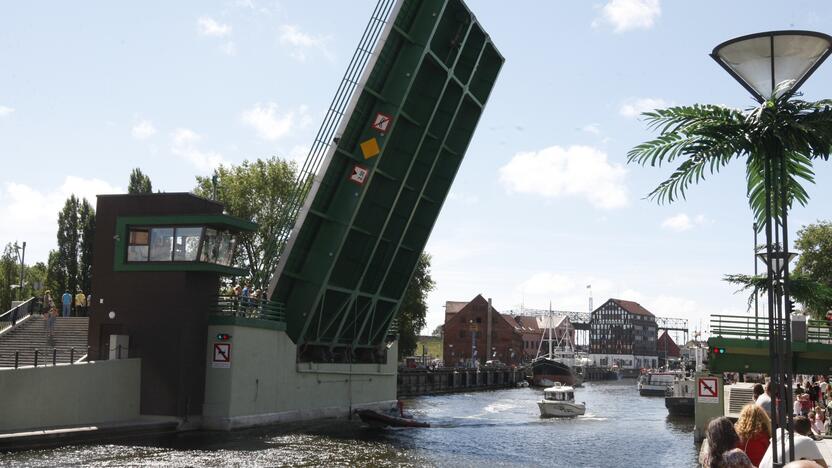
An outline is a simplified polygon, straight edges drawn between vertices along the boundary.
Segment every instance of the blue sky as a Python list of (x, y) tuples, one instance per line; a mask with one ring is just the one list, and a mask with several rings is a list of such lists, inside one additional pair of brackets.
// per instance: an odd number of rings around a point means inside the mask
[[(591, 283), (596, 304), (610, 296), (636, 300), (658, 315), (690, 318), (692, 327), (706, 328), (710, 313), (746, 313), (745, 298), (719, 279), (723, 274), (752, 271), (752, 219), (745, 199), (743, 165), (739, 163), (691, 190), (687, 201), (664, 207), (642, 199), (669, 171), (626, 166), (626, 151), (651, 136), (637, 117), (638, 111), (659, 106), (704, 102), (743, 107), (753, 104), (748, 94), (707, 56), (714, 45), (734, 36), (773, 29), (808, 29), (831, 33), (832, 3), (821, 1), (719, 1), (675, 2), (655, 0), (545, 1), (505, 2), (470, 0), (469, 4), (507, 61), (428, 245), (437, 287), (429, 299), (428, 329), (442, 322), (444, 300), (469, 300), (479, 293), (492, 298), (498, 310), (526, 307), (586, 310), (586, 285)], [(0, 20), (0, 242), (28, 241), (27, 259), (43, 262), (55, 242), (56, 213), (70, 192), (92, 199), (96, 193), (124, 192), (131, 168), (142, 167), (159, 190), (192, 190), (195, 176), (209, 174), (215, 165), (274, 155), (297, 159), (304, 157), (374, 5), (375, 1), (244, 1), (164, 2), (7, 3)], [(817, 185), (809, 187), (811, 205), (792, 211), (791, 227), (829, 218), (832, 166), (817, 166)], [(807, 99), (831, 97), (832, 62), (822, 66), (803, 88)]]

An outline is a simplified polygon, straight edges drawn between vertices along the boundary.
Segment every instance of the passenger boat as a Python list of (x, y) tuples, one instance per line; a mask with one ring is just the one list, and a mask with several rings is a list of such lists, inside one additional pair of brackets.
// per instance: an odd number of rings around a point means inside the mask
[(665, 405), (670, 416), (695, 416), (695, 396), (694, 391), (696, 383), (692, 378), (681, 376), (677, 376), (672, 385), (667, 391), (665, 399)]
[(430, 427), (430, 423), (415, 420), (412, 417), (401, 414), (397, 416), (395, 413), (388, 413), (376, 411), (368, 409), (356, 410), (356, 413), (363, 422), (368, 425), (376, 428), (399, 427), (418, 427), (423, 428)]
[(544, 390), (544, 398), (537, 403), (541, 413), (541, 417), (576, 417), (585, 414), (585, 403), (576, 403), (574, 399), (574, 389), (569, 386), (564, 386), (557, 381), (554, 386)]
[(668, 389), (672, 387), (675, 380), (679, 373), (671, 372), (653, 372), (641, 375), (638, 380), (637, 386), (640, 396), (666, 396)]

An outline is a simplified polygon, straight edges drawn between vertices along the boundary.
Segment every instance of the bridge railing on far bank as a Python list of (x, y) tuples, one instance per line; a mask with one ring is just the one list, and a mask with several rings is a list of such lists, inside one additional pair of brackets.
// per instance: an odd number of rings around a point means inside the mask
[(285, 309), (282, 303), (265, 299), (250, 297), (245, 297), (230, 295), (218, 295), (214, 306), (210, 312), (212, 315), (265, 320), (285, 323)]
[(39, 302), (33, 297), (0, 314), (0, 331), (1, 331), (10, 326), (14, 327), (17, 323), (22, 321), (23, 318), (37, 311), (36, 303)]
[[(768, 317), (712, 315), (710, 323), (712, 336), (731, 338), (741, 338), (759, 340), (768, 340)], [(832, 344), (832, 326), (829, 322), (822, 320), (807, 320), (804, 334), (793, 328), (792, 333), (793, 339), (810, 343)]]

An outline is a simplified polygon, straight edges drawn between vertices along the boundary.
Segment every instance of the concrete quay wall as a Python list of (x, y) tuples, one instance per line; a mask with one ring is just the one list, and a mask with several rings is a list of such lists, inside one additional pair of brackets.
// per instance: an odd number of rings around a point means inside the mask
[[(210, 325), (208, 337), (205, 402), (203, 406), (203, 428), (217, 430), (230, 430), (293, 421), (326, 418), (348, 418), (354, 410), (362, 408), (385, 409), (394, 407), (396, 396), (396, 343), (389, 349), (387, 363), (378, 364), (297, 363), (297, 346), (284, 331), (233, 325)], [(230, 356), (229, 362), (217, 366), (213, 359), (215, 344), (226, 345)], [(223, 333), (230, 335), (230, 340), (218, 343), (213, 337)]]
[(139, 404), (141, 359), (122, 359), (69, 365), (33, 367), (0, 370), (0, 394), (2, 398), (0, 405), (0, 433), (30, 430), (41, 430), (53, 427), (91, 425), (133, 420), (139, 418)]
[(487, 368), (483, 369), (451, 368), (441, 368), (433, 370), (423, 369), (399, 369), (397, 377), (397, 397), (403, 397), (458, 392), (464, 392), (514, 387), (520, 382), (525, 380), (526, 368)]

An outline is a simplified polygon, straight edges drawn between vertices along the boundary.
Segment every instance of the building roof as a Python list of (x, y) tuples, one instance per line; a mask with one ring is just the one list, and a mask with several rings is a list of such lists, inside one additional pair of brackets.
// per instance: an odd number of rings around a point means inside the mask
[(569, 321), (568, 317), (564, 315), (555, 315), (551, 316), (536, 316), (537, 324), (539, 329), (546, 329), (551, 328), (556, 329), (565, 324), (568, 328), (571, 324), (571, 321)]
[(609, 300), (614, 302), (627, 311), (633, 314), (651, 317), (655, 317), (654, 315), (638, 303), (633, 301), (629, 301), (618, 299), (612, 298)]
[(540, 328), (539, 329), (538, 323), (536, 317), (530, 316), (517, 316), (513, 318), (524, 331), (535, 332), (539, 332)]
[(446, 315), (456, 313), (466, 306), (469, 302), (465, 301), (466, 302), (454, 301), (446, 301), (445, 307), (445, 311)]

